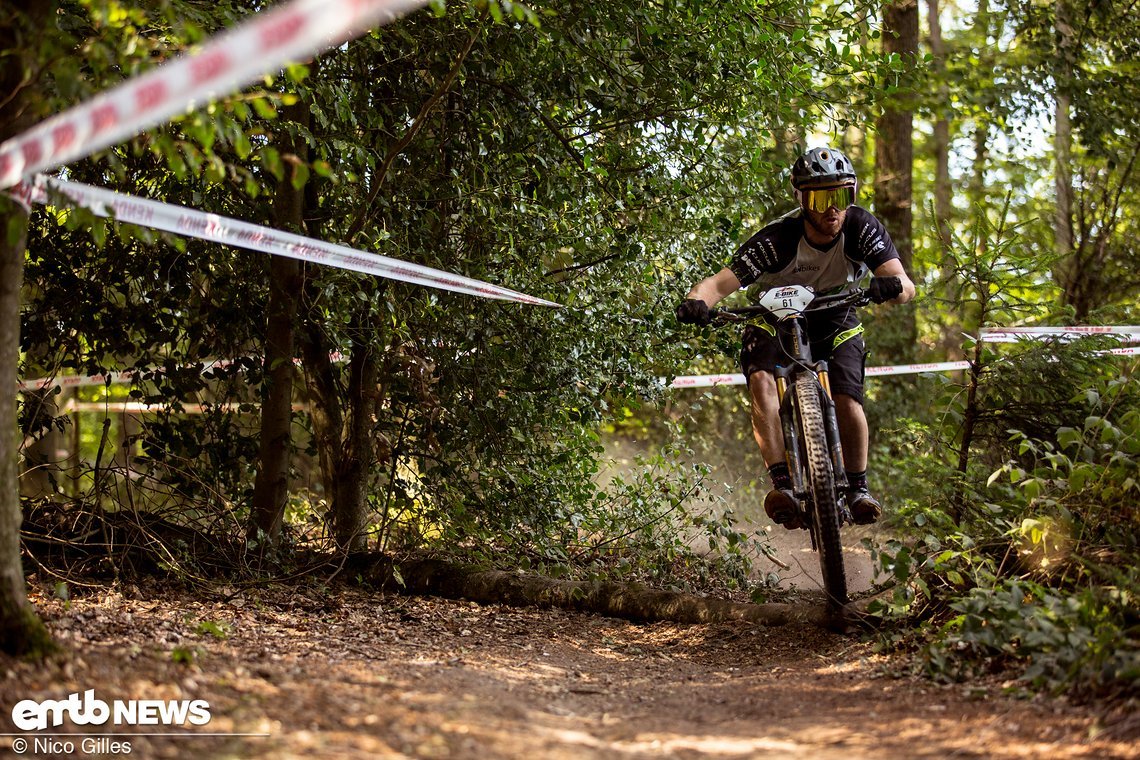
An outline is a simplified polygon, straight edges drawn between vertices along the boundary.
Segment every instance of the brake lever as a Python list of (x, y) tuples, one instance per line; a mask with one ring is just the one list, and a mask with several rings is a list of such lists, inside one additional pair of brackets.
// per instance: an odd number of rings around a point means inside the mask
[(738, 323), (746, 321), (747, 317), (729, 312), (719, 309), (714, 308), (710, 310), (710, 324), (721, 324)]

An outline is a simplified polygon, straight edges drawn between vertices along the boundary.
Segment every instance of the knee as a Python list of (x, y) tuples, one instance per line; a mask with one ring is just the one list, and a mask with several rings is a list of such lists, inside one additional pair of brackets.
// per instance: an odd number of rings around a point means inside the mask
[(752, 373), (749, 378), (748, 383), (751, 396), (754, 401), (766, 399), (775, 399), (777, 391), (774, 376), (769, 372), (761, 370)]
[(863, 412), (863, 405), (861, 401), (849, 395), (836, 393), (834, 397), (834, 400), (838, 414), (843, 415), (861, 415)]
[(778, 401), (776, 383), (773, 375), (766, 371), (756, 371), (749, 376), (749, 388), (753, 409), (757, 412), (767, 412), (778, 408)]

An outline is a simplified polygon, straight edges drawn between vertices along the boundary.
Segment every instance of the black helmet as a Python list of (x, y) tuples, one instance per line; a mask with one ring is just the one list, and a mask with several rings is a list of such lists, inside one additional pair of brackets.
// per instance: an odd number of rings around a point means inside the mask
[(852, 162), (840, 151), (824, 146), (811, 149), (798, 158), (792, 168), (792, 186), (797, 189), (806, 187), (857, 181), (857, 179)]

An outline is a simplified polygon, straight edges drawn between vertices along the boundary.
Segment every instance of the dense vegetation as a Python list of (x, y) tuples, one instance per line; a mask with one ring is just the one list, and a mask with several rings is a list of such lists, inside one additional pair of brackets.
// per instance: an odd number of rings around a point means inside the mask
[[(874, 483), (889, 500), (899, 539), (874, 551), (897, 585), (888, 606), (932, 670), (949, 678), (1012, 665), (1037, 684), (1133, 691), (1140, 676), (1135, 614), (1140, 403), (1129, 381), (1137, 361), (1096, 353), (1107, 345), (1057, 342), (999, 348), (962, 340), (985, 325), (1135, 322), (1138, 292), (1136, 166), (1139, 113), (1135, 18), (1096, 2), (980, 4), (969, 23), (944, 30), (927, 20), (928, 53), (919, 49), (915, 7), (801, 2), (518, 3), (444, 3), (276, 74), (265, 82), (60, 171), (76, 180), (282, 228), (508, 286), (564, 305), (556, 310), (486, 301), (220, 247), (97, 219), (62, 202), (36, 210), (28, 221), (20, 336), (21, 377), (138, 369), (134, 385), (22, 396), (25, 514), (53, 505), (71, 515), (145, 513), (214, 538), (230, 572), (271, 575), (294, 567), (303, 548), (329, 553), (430, 550), (553, 574), (648, 579), (665, 585), (754, 588), (748, 558), (764, 549), (709, 500), (709, 462), (733, 458), (738, 486), (753, 490), (758, 469), (739, 396), (719, 391), (699, 400), (663, 390), (659, 377), (732, 368), (734, 336), (679, 329), (671, 310), (690, 283), (721, 266), (734, 246), (763, 221), (789, 208), (785, 169), (801, 145), (826, 140), (843, 146), (857, 161), (923, 295), (916, 309), (871, 316), (872, 363), (969, 357), (976, 367), (964, 376), (881, 382), (872, 387)], [(25, 78), (10, 82), (0, 137), (183, 51), (260, 7), (240, 2), (62, 0), (28, 9), (9, 1), (2, 54)], [(634, 437), (654, 453), (617, 475), (605, 467), (604, 447)], [(187, 543), (170, 545), (164, 568), (195, 577), (212, 572)], [(148, 403), (146, 416), (68, 415), (64, 404)], [(726, 550), (709, 561), (688, 549), (694, 528)], [(901, 164), (913, 178), (903, 194), (879, 192)]]

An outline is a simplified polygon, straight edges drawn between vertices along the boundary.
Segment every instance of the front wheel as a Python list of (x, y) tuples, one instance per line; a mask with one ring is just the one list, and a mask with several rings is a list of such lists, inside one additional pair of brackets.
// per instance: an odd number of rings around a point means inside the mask
[(840, 512), (838, 508), (838, 494), (828, 446), (821, 397), (822, 389), (814, 375), (804, 372), (796, 378), (794, 390), (800, 414), (801, 434), (811, 505), (811, 528), (819, 554), (824, 584), (831, 605), (837, 607), (847, 603), (847, 589), (840, 537)]

